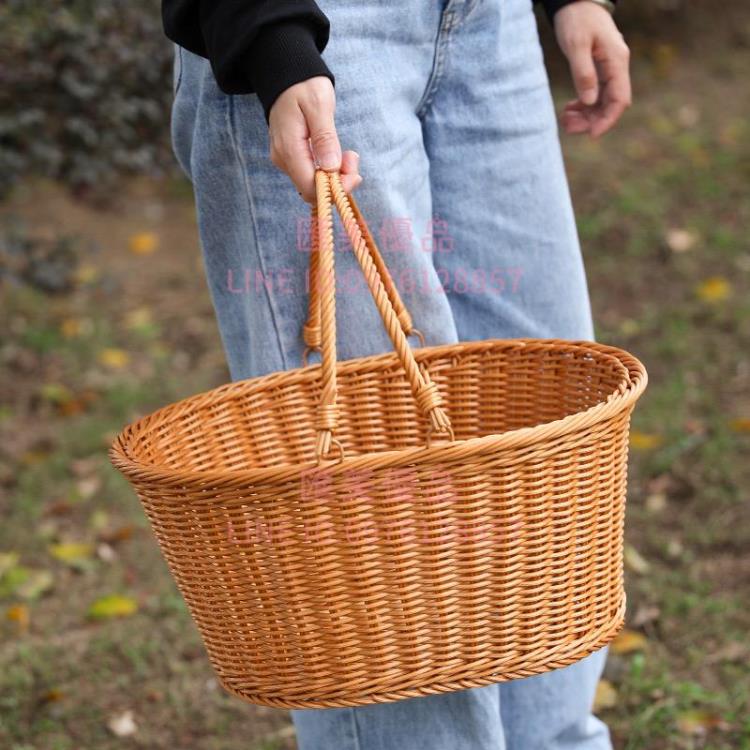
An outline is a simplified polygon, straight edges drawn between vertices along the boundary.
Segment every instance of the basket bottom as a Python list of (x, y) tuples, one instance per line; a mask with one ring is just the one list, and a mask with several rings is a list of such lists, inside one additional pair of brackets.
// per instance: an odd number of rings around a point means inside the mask
[(415, 677), (414, 673), (389, 680), (390, 686), (374, 678), (372, 691), (363, 691), (361, 678), (356, 680), (357, 690), (348, 690), (344, 681), (334, 693), (303, 696), (260, 694), (242, 688), (239, 684), (241, 680), (219, 675), (219, 680), (224, 689), (234, 696), (253, 704), (290, 709), (352, 707), (391, 702), (412, 698), (485, 686), (540, 674), (574, 664), (609, 644), (623, 627), (626, 604), (624, 595), (622, 605), (612, 620), (596, 631), (588, 634), (584, 638), (550, 649), (533, 652), (516, 653), (500, 658), (460, 664), (448, 668), (442, 665), (431, 669)]

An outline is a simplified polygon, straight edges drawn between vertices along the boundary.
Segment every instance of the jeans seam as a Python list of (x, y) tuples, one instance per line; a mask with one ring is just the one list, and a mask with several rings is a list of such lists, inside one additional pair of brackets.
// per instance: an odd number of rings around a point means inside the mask
[(447, 54), (447, 49), (451, 33), (457, 22), (456, 11), (449, 7), (443, 14), (437, 36), (435, 57), (432, 69), (420, 101), (416, 109), (416, 113), (419, 118), (424, 117), (435, 95), (438, 86), (443, 76)]
[(351, 750), (361, 750), (361, 746), (355, 711), (354, 707), (349, 709), (352, 725), (352, 734), (354, 742), (354, 746)]
[[(237, 141), (234, 122), (235, 97), (228, 94), (227, 120), (228, 134), (237, 160), (242, 171), (242, 177), (245, 195), (251, 220), (250, 222), (255, 242), (259, 265), (264, 278), (268, 278), (265, 260), (262, 255), (254, 203), (248, 177), (249, 172), (246, 161)], [(277, 314), (272, 296), (265, 284), (262, 284), (267, 299), (272, 323), (279, 351), (280, 359), (284, 370), (288, 369), (287, 359), (281, 337)]]

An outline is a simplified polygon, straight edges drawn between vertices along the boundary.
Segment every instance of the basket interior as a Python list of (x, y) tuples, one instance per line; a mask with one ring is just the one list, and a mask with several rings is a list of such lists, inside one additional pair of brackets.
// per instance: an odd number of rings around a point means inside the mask
[[(287, 372), (283, 378), (260, 378), (233, 384), (160, 411), (157, 418), (144, 420), (131, 434), (127, 447), (130, 457), (140, 463), (192, 470), (242, 470), (308, 462), (315, 460), (315, 413), (320, 394), (319, 367)], [(507, 342), (493, 346), (419, 352), (417, 356), (439, 387), (457, 439), (465, 440), (550, 422), (585, 410), (612, 397), (630, 383), (627, 368), (613, 355), (579, 345), (557, 344), (526, 346)], [(423, 446), (426, 440), (426, 420), (418, 413), (411, 391), (395, 355), (340, 363), (338, 377), (339, 428), (336, 433), (348, 456)]]

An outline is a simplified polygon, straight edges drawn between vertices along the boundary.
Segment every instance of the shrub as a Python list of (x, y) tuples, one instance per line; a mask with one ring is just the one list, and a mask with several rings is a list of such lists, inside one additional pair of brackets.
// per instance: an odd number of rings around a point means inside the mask
[(156, 173), (172, 168), (167, 126), (171, 93), (172, 48), (161, 29), (158, 0), (3, 0), (0, 8), (0, 196), (21, 176), (34, 174), (61, 180), (79, 190), (111, 181), (120, 172)]

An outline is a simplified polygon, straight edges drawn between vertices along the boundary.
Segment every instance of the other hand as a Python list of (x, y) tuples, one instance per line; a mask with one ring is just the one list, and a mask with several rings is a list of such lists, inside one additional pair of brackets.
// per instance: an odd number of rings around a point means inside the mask
[(566, 132), (573, 134), (588, 133), (595, 138), (602, 135), (612, 128), (632, 101), (629, 67), (630, 51), (608, 11), (590, 0), (576, 0), (560, 8), (554, 16), (555, 33), (559, 44), (569, 63), (578, 98), (567, 103), (562, 114), (562, 123)]

